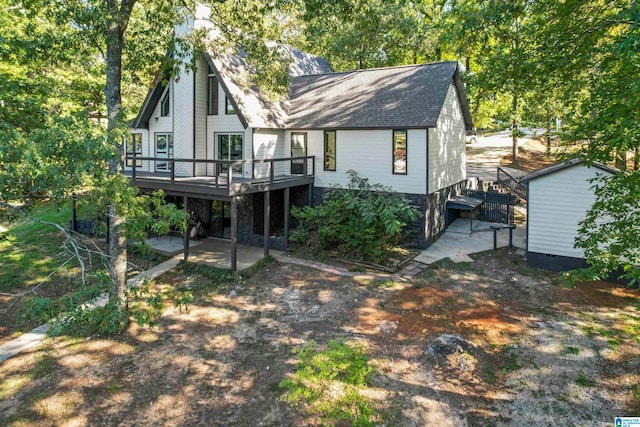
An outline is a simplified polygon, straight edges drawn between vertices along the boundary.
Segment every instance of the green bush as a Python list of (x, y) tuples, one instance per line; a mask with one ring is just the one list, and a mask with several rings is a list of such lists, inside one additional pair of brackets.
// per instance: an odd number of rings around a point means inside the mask
[(404, 228), (408, 222), (416, 220), (422, 214), (407, 198), (388, 187), (378, 184), (370, 184), (367, 178), (361, 178), (354, 170), (348, 170), (349, 182), (347, 188), (332, 187), (325, 194), (323, 204), (316, 207), (293, 208), (292, 214), (298, 222), (298, 227), (291, 236), (291, 240), (294, 245), (305, 245), (313, 251), (334, 250), (360, 260), (369, 260), (379, 263), (389, 259), (390, 251), (404, 236)]
[(316, 343), (311, 341), (295, 351), (300, 359), (298, 363), (296, 372), (292, 378), (281, 381), (278, 386), (287, 390), (281, 399), (295, 407), (302, 407), (308, 414), (320, 416), (323, 422), (329, 424), (334, 420), (348, 420), (355, 426), (371, 426), (375, 413), (372, 403), (360, 393), (361, 389), (366, 386), (369, 378), (374, 371), (368, 364), (368, 359), (365, 354), (365, 349), (362, 345), (354, 344), (348, 344), (343, 340), (331, 340), (326, 350), (320, 351)]

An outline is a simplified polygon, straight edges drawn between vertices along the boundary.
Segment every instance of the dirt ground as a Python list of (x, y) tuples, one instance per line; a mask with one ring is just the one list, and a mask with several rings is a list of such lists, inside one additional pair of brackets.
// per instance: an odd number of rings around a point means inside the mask
[[(405, 283), (352, 279), (285, 264), (274, 263), (241, 283), (197, 291), (206, 281), (201, 276), (170, 272), (160, 281), (193, 290), (197, 298), (186, 313), (168, 305), (159, 325), (152, 329), (133, 326), (117, 340), (89, 337), (56, 339), (41, 349), (17, 356), (0, 365), (0, 425), (74, 425), (109, 426), (124, 425), (283, 426), (318, 425), (320, 421), (280, 401), (279, 382), (294, 371), (296, 359), (291, 350), (312, 339), (323, 346), (332, 339), (341, 337), (366, 344), (376, 373), (365, 393), (375, 402), (378, 425), (399, 426), (450, 425), (456, 426), (579, 425), (612, 425), (615, 415), (640, 415), (640, 292), (606, 283), (591, 283), (572, 288), (562, 287), (555, 276), (528, 269), (522, 258), (506, 250), (479, 255), (473, 264), (446, 264), (426, 270), (421, 277)], [(425, 356), (426, 348), (442, 334), (456, 334), (471, 345), (466, 353), (438, 361)]]
[[(547, 149), (546, 144), (542, 142), (541, 139), (529, 139), (527, 140), (519, 146), (518, 160), (519, 160), (517, 168), (529, 172), (556, 163), (556, 158), (552, 155), (548, 155), (546, 149)], [(500, 165), (513, 166), (513, 157), (511, 153), (500, 159)], [(551, 150), (555, 150), (556, 146), (553, 146)]]

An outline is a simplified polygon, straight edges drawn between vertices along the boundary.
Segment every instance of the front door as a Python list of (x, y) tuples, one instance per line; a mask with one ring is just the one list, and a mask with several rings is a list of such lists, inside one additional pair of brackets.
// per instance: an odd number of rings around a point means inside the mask
[[(225, 134), (219, 133), (216, 138), (217, 150), (217, 156), (218, 160), (243, 160), (243, 134)], [(242, 164), (233, 165), (232, 171), (234, 175), (242, 176)], [(219, 174), (227, 174), (228, 164), (223, 164), (218, 168)]]
[[(291, 157), (300, 157), (307, 156), (307, 133), (291, 133)], [(304, 174), (304, 165), (306, 160), (302, 159), (298, 160), (291, 160), (291, 174)]]

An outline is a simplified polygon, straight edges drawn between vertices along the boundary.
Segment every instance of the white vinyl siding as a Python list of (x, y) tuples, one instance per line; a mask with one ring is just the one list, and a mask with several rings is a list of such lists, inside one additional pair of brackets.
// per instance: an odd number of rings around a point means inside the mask
[[(185, 65), (181, 65), (180, 75), (178, 79), (172, 79), (173, 85), (173, 126), (174, 158), (185, 159), (192, 159), (194, 155), (193, 148), (193, 142), (194, 130), (193, 126), (194, 110), (194, 74), (192, 70), (187, 71)], [(175, 163), (176, 176), (193, 176), (193, 165), (190, 163)]]
[[(281, 158), (290, 157), (285, 155), (284, 148), (284, 131), (278, 130), (261, 129), (253, 132), (253, 158), (260, 160), (274, 158)], [(270, 176), (270, 163), (257, 163), (254, 168), (254, 178), (266, 178)], [(276, 162), (274, 165), (274, 172), (275, 176), (288, 174), (290, 165), (286, 162)]]
[(466, 162), (465, 125), (461, 107), (455, 86), (450, 85), (435, 128), (429, 129), (429, 186), (428, 190), (430, 194), (466, 179)]
[(324, 130), (295, 130), (287, 131), (285, 135), (285, 153), (290, 152), (290, 144), (291, 132), (307, 132), (308, 156), (315, 156), (315, 180), (314, 185), (318, 187), (328, 187), (332, 185), (346, 186), (347, 182), (347, 170), (352, 169), (357, 171), (362, 178), (369, 178), (370, 182), (384, 184), (400, 192), (416, 194), (426, 194), (426, 129), (409, 129), (407, 133), (408, 175), (394, 175), (392, 165), (392, 152), (393, 142), (392, 129), (371, 129), (367, 130), (336, 130), (336, 156), (338, 160), (336, 166), (336, 171), (324, 171), (323, 165), (324, 147)]
[(529, 181), (528, 220), (528, 251), (538, 253), (557, 255), (576, 258), (584, 258), (584, 253), (582, 249), (574, 247), (575, 240), (580, 221), (584, 220), (586, 213), (592, 206), (595, 200), (595, 196), (592, 189), (593, 184), (588, 181), (605, 171), (597, 168), (588, 168), (582, 165), (578, 165)]
[[(196, 79), (195, 104), (195, 114), (196, 118), (195, 131), (196, 138), (195, 151), (195, 159), (207, 159), (207, 153), (207, 95), (206, 91), (208, 75), (207, 76), (208, 66), (206, 61), (202, 56), (197, 64)], [(201, 176), (206, 174), (206, 164), (196, 164), (196, 176)]]

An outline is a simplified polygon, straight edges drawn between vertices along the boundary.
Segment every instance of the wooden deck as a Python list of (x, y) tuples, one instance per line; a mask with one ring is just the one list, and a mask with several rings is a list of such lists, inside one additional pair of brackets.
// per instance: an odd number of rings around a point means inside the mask
[(145, 173), (137, 172), (135, 179), (131, 173), (127, 172), (132, 185), (144, 190), (154, 190), (161, 189), (168, 194), (202, 198), (223, 198), (247, 194), (256, 193), (312, 184), (314, 180), (314, 176), (291, 175), (277, 176), (272, 179), (251, 179), (241, 178), (233, 179), (230, 184), (225, 176), (217, 177), (202, 176), (198, 177), (182, 177), (176, 176), (172, 180), (169, 174), (157, 173)]
[[(141, 157), (126, 157), (127, 161), (139, 161), (162, 162), (169, 163), (169, 172), (145, 172), (136, 168), (125, 172), (133, 185), (143, 190), (150, 191), (160, 189), (169, 194), (190, 197), (217, 199), (225, 199), (245, 194), (257, 193), (305, 185), (314, 184), (314, 156), (305, 156), (280, 159), (226, 161), (218, 160), (183, 159), (165, 159)], [(177, 175), (175, 166), (180, 163), (195, 164), (204, 164), (214, 166), (214, 170), (224, 167), (225, 172), (221, 174), (208, 176), (183, 176)], [(244, 165), (254, 168), (258, 163), (267, 166), (271, 176), (260, 178), (242, 178), (234, 176), (230, 172), (233, 167)], [(292, 161), (302, 161), (302, 174), (274, 175), (275, 164), (282, 162), (290, 163)]]

